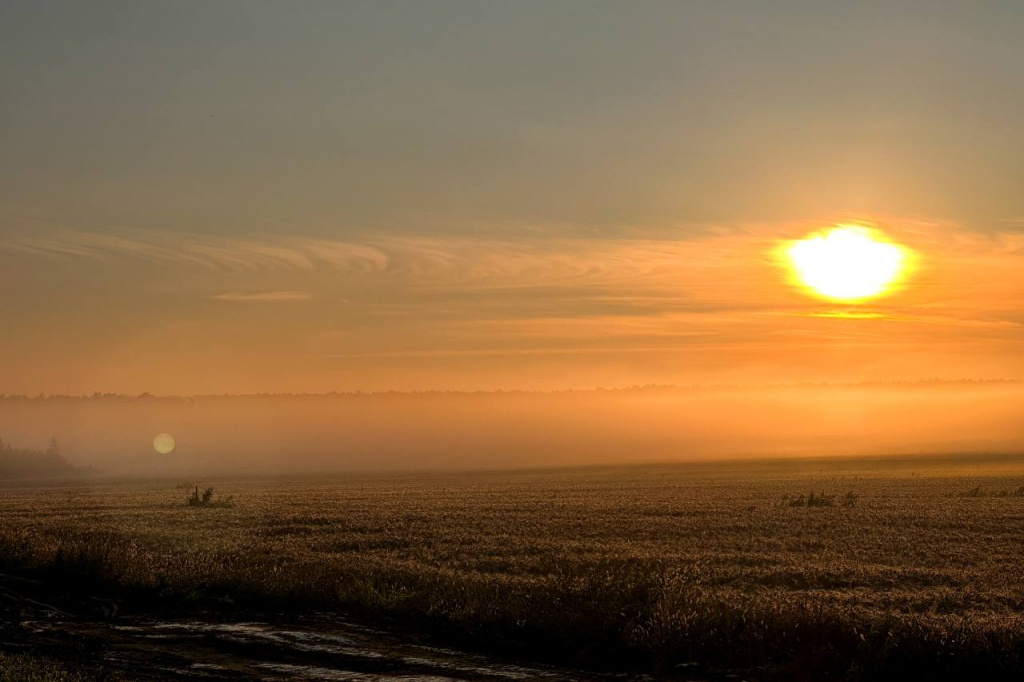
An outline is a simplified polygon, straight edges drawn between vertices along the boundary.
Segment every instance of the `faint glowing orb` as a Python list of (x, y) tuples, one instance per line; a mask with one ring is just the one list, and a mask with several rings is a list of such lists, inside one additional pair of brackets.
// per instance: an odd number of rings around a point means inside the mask
[(799, 241), (790, 242), (784, 249), (785, 256), (797, 282), (813, 295), (841, 302), (857, 302), (889, 293), (907, 268), (909, 252), (906, 248), (890, 242), (878, 230), (854, 225), (841, 225), (822, 233), (813, 234)]
[(171, 453), (175, 450), (176, 444), (174, 437), (167, 433), (161, 433), (154, 438), (153, 445), (155, 451), (159, 454), (165, 455)]

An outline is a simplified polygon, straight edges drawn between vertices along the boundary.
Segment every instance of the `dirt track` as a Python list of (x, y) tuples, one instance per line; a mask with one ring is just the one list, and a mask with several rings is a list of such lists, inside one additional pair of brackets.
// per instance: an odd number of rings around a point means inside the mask
[(131, 680), (195, 679), (214, 680), (343, 680), (445, 682), (451, 681), (598, 680), (626, 679), (537, 666), (521, 666), (415, 642), (406, 637), (349, 622), (326, 613), (297, 617), (269, 616), (227, 619), (210, 612), (171, 618), (125, 612), (117, 601), (63, 589), (20, 577), (0, 573), (0, 650), (33, 652), (66, 661), (81, 670), (117, 672)]

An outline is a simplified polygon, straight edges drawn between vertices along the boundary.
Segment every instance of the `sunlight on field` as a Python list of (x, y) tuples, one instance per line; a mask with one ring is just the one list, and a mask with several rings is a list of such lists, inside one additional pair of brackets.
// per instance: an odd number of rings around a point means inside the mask
[(791, 651), (800, 638), (831, 651), (845, 651), (867, 671), (901, 651), (922, 666), (976, 664), (979, 651), (1024, 646), (1024, 620), (1017, 609), (1023, 595), (1016, 572), (1005, 569), (1024, 560), (1017, 519), (1024, 513), (1024, 465), (1014, 459), (982, 470), (968, 460), (943, 464), (909, 460), (901, 462), (825, 462), (701, 465), (456, 475), (354, 475), (312, 479), (215, 481), (218, 491), (236, 495), (234, 507), (192, 508), (184, 503), (194, 486), (162, 482), (6, 489), (0, 500), (0, 548), (7, 566), (54, 566), (144, 594), (201, 602), (229, 597), (271, 608), (305, 605), (381, 615), (421, 617), (466, 637), (479, 628), (560, 656), (584, 656), (597, 640), (608, 651), (668, 665), (694, 656), (744, 665), (780, 664), (773, 651)]

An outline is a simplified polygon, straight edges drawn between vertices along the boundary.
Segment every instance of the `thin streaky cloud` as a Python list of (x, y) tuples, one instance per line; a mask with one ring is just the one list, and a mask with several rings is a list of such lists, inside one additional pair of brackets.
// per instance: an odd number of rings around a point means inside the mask
[(712, 246), (717, 262), (735, 262), (734, 245), (683, 240), (667, 241), (616, 239), (501, 240), (491, 239), (411, 237), (371, 237), (362, 242), (267, 237), (247, 240), (206, 237), (182, 232), (127, 231), (117, 234), (63, 230), (0, 235), (0, 251), (21, 256), (57, 259), (78, 257), (99, 260), (135, 259), (175, 266), (189, 266), (228, 271), (302, 271), (326, 270), (356, 275), (382, 274), (401, 281), (424, 281), (437, 286), (485, 286), (502, 287), (575, 285), (611, 285), (643, 278), (663, 279), (681, 271), (694, 269), (694, 249)]
[[(781, 274), (771, 255), (781, 240), (800, 234), (802, 229), (787, 225), (774, 227), (723, 229), (711, 234), (672, 240), (610, 238), (510, 239), (408, 236), (370, 237), (355, 241), (268, 236), (244, 239), (216, 238), (181, 232), (133, 230), (109, 233), (57, 230), (0, 233), (0, 251), (20, 258), (101, 261), (113, 267), (119, 261), (142, 261), (167, 267), (199, 268), (217, 272), (333, 273), (372, 282), (421, 287), (419, 291), (545, 290), (562, 287), (651, 300), (672, 297), (715, 305), (751, 302), (751, 292), (761, 292), (756, 303), (774, 309), (785, 299), (784, 287), (764, 287), (767, 281), (779, 282)], [(986, 300), (990, 306), (1011, 294), (1016, 301), (1018, 285), (1002, 275), (985, 282), (967, 274), (981, 267), (994, 274), (1019, 271), (1024, 250), (1024, 234), (984, 235), (947, 226), (936, 226), (925, 242), (917, 226), (912, 226), (915, 247), (930, 255), (930, 263), (943, 263), (941, 270), (920, 279), (923, 286), (936, 276), (962, 284), (946, 290), (950, 306), (961, 307), (968, 301), (956, 299)], [(991, 295), (979, 296), (982, 289), (993, 289)]]
[(223, 293), (212, 296), (214, 300), (230, 302), (284, 302), (305, 301), (311, 299), (307, 293), (292, 291), (274, 291), (272, 292), (249, 293), (229, 292)]

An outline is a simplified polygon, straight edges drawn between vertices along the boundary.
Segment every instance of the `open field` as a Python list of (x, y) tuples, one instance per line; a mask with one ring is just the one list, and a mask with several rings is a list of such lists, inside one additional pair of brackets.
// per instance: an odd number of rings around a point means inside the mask
[[(197, 480), (235, 498), (229, 507), (186, 506), (191, 489), (176, 481), (94, 482), (71, 485), (9, 485), (0, 489), (0, 547), (7, 572), (94, 591), (115, 603), (106, 618), (147, 611), (211, 613), (336, 614), (403, 632), (429, 634), (430, 641), (532, 663), (700, 680), (735, 671), (750, 679), (883, 679), (938, 678), (1018, 679), (1024, 669), (1024, 495), (1024, 459), (963, 458), (938, 460), (769, 462), (461, 474), (361, 475), (267, 480)], [(826, 494), (823, 506), (807, 505), (810, 492)]]

